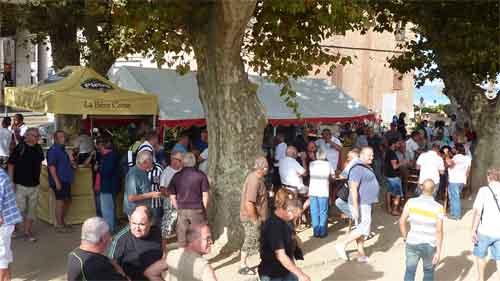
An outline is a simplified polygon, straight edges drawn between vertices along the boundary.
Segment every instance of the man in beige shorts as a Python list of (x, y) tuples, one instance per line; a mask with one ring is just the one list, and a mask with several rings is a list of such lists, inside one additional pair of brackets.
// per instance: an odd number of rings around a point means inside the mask
[(40, 136), (39, 132), (37, 128), (28, 128), (24, 136), (24, 140), (17, 145), (13, 153), (10, 155), (8, 163), (8, 174), (14, 183), (16, 195), (16, 202), (19, 209), (23, 216), (23, 228), (18, 228), (18, 231), (23, 231), (22, 233), (25, 239), (30, 242), (36, 242), (37, 240), (33, 235), (32, 227), (35, 217), (35, 211), (37, 203), (40, 180), (41, 164), (44, 159), (43, 151), (41, 147), (38, 143)]

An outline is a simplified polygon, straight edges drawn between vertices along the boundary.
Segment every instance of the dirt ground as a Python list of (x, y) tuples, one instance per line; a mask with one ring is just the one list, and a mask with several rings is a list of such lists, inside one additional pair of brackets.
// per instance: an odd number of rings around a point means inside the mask
[[(305, 260), (297, 262), (314, 281), (341, 280), (402, 280), (404, 273), (404, 244), (400, 236), (397, 222), (398, 218), (385, 214), (380, 207), (375, 207), (373, 230), (375, 236), (367, 242), (367, 252), (370, 257), (370, 264), (361, 264), (355, 261), (355, 245), (351, 245), (349, 249), (350, 256), (353, 261), (345, 262), (337, 258), (334, 247), (335, 243), (347, 233), (347, 226), (342, 222), (337, 222), (329, 226), (329, 236), (324, 239), (311, 238), (313, 232), (309, 229), (299, 233), (304, 242), (305, 254)], [(39, 221), (34, 227), (40, 241), (34, 244), (19, 240), (13, 240), (14, 260), (12, 271), (14, 280), (65, 280), (67, 253), (79, 245), (79, 228), (75, 226), (75, 232), (70, 234), (58, 234), (51, 227)], [(436, 270), (435, 280), (475, 280), (476, 274), (471, 254), (472, 246), (470, 238), (471, 213), (468, 210), (462, 221), (445, 220), (445, 234), (442, 259)], [(233, 281), (238, 280), (257, 280), (254, 278), (241, 276), (236, 273), (238, 266), (239, 257), (237, 253), (227, 256), (210, 258), (219, 280)], [(488, 280), (500, 280), (494, 274), (496, 269), (494, 263), (490, 262), (487, 268), (487, 274)], [(258, 262), (258, 256), (253, 256), (250, 263), (256, 266)], [(472, 206), (472, 201), (463, 201), (465, 207)], [(417, 281), (422, 279), (420, 267)]]

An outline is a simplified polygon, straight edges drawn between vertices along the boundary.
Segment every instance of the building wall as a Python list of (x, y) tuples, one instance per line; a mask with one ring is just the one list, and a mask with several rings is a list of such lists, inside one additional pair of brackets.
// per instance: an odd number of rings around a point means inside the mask
[[(395, 96), (396, 104), (394, 113), (405, 112), (411, 113), (413, 110), (413, 95), (414, 91), (413, 78), (413, 73), (404, 75), (401, 81), (394, 81), (394, 75), (399, 76), (399, 74), (388, 67), (387, 58), (397, 54), (398, 53), (389, 52), (362, 50), (356, 50), (345, 48), (330, 48), (330, 52), (340, 52), (340, 54), (351, 56), (353, 63), (338, 67), (333, 75), (329, 76), (326, 73), (327, 67), (322, 67), (322, 72), (314, 77), (329, 79), (334, 84), (342, 89), (349, 95), (374, 112), (382, 114), (384, 95), (393, 93)], [(395, 36), (391, 33), (380, 33), (370, 31), (363, 35), (358, 32), (348, 32), (345, 36), (337, 35), (327, 40), (322, 44), (329, 45), (369, 49), (395, 51), (396, 42)]]

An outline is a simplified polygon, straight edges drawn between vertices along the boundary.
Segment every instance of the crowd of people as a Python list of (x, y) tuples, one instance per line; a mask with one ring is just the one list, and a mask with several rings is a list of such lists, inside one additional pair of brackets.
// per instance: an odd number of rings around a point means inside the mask
[[(318, 138), (311, 128), (306, 127), (294, 138), (287, 140), (282, 132), (276, 135), (275, 147), (270, 155), (256, 157), (253, 168), (247, 175), (242, 187), (239, 218), (244, 232), (238, 274), (259, 276), (262, 281), (312, 280), (294, 261), (304, 259), (302, 242), (297, 234), (301, 225), (311, 223), (314, 240), (328, 237), (328, 223), (333, 214), (352, 220), (355, 227), (345, 238), (336, 242), (334, 250), (341, 259), (350, 260), (346, 250), (349, 244), (356, 242), (359, 262), (368, 264), (370, 260), (364, 249), (365, 240), (371, 238), (373, 206), (381, 202), (388, 213), (400, 217), (400, 231), (406, 243), (406, 271), (404, 280), (414, 280), (418, 261), (423, 260), (424, 280), (433, 280), (434, 269), (440, 258), (443, 235), (443, 220), (447, 212), (439, 201), (450, 200), (449, 219), (460, 220), (462, 215), (460, 200), (462, 191), (469, 181), (469, 172), (474, 151), (475, 135), (455, 122), (456, 118), (446, 127), (440, 120), (430, 129), (425, 119), (409, 134), (403, 113), (384, 130), (379, 122), (345, 123), (337, 133), (325, 127)], [(209, 252), (213, 242), (207, 216), (210, 199), (210, 181), (208, 177), (208, 131), (202, 129), (200, 139), (192, 140), (184, 132), (170, 151), (168, 163), (156, 132), (143, 132), (130, 147), (124, 159), (116, 150), (111, 136), (102, 135), (94, 139), (83, 131), (74, 141), (75, 153), (66, 153), (67, 136), (62, 130), (53, 134), (54, 142), (45, 155), (39, 143), (40, 134), (37, 128), (27, 128), (21, 117), (15, 117), (13, 126), (6, 117), (0, 130), (0, 159), (5, 166), (0, 173), (0, 280), (9, 280), (8, 264), (13, 261), (9, 239), (21, 237), (30, 242), (37, 242), (33, 229), (42, 162), (46, 160), (50, 187), (56, 199), (55, 231), (65, 233), (74, 231), (65, 219), (71, 200), (71, 188), (74, 178), (74, 169), (78, 164), (92, 167), (97, 216), (87, 219), (82, 227), (80, 246), (69, 253), (68, 260), (68, 280), (163, 280), (167, 271), (169, 280), (217, 280), (214, 269), (203, 256)], [(490, 248), (495, 261), (500, 261), (500, 232), (494, 222), (500, 219), (500, 168), (491, 168), (488, 173), (489, 186), (481, 188), (474, 204), (474, 222), (471, 236), (480, 280), (484, 277), (485, 259)], [(123, 182), (123, 214), (128, 221), (122, 229), (116, 212), (118, 196)], [(248, 256), (260, 254), (260, 265), (255, 269), (248, 264)], [(412, 171), (418, 171), (418, 181), (414, 187), (409, 180)], [(173, 250), (167, 247), (175, 232), (178, 248)]]

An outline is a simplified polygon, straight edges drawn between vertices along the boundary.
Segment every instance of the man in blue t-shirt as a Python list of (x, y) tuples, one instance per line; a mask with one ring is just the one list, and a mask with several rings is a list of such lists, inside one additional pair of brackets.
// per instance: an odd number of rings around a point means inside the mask
[(56, 217), (56, 232), (67, 232), (71, 230), (71, 227), (65, 223), (64, 217), (68, 210), (71, 202), (71, 184), (74, 178), (73, 169), (73, 164), (69, 157), (69, 156), (65, 149), (66, 136), (64, 131), (59, 130), (54, 133), (54, 143), (47, 152), (47, 159), (49, 186), (53, 189), (56, 200), (56, 209), (55, 213)]
[(350, 243), (356, 241), (359, 254), (358, 262), (368, 263), (369, 260), (364, 251), (364, 238), (370, 235), (371, 220), (372, 204), (378, 202), (379, 188), (379, 183), (373, 170), (370, 166), (374, 157), (373, 149), (369, 147), (364, 147), (361, 150), (359, 159), (354, 161), (349, 177), (349, 197), (348, 201), (351, 212), (351, 215), (357, 226), (357, 228), (351, 232), (345, 240), (336, 245), (336, 251), (341, 259), (348, 260), (345, 250), (346, 246)]
[(187, 153), (188, 151), (189, 141), (190, 143), (189, 136), (185, 133), (183, 133), (178, 141), (174, 146), (171, 151), (171, 154), (173, 154), (176, 152), (180, 152), (183, 154)]

